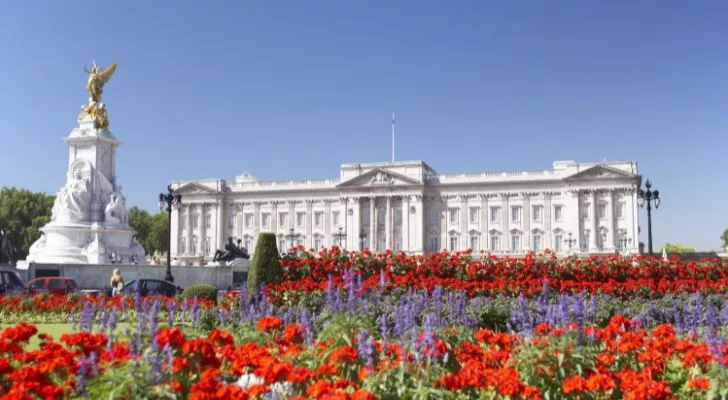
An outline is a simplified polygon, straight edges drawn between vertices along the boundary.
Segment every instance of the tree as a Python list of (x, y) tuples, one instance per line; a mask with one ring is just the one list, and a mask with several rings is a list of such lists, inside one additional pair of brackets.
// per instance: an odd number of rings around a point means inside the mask
[(282, 280), (283, 274), (283, 269), (280, 263), (280, 256), (276, 241), (276, 237), (274, 233), (265, 232), (259, 234), (253, 259), (250, 268), (247, 281), (248, 291), (251, 296), (257, 293), (260, 288), (261, 284), (271, 284), (278, 283)]
[(148, 255), (153, 254), (158, 251), (168, 251), (168, 215), (165, 211), (152, 215), (148, 212), (137, 207), (133, 207), (129, 210), (128, 219), (129, 226), (136, 231), (135, 237), (145, 250)]
[(723, 233), (721, 237), (722, 242), (723, 242), (722, 246), (724, 249), (728, 249), (728, 229), (726, 229)]
[(12, 187), (3, 187), (0, 191), (0, 226), (4, 231), (14, 248), (14, 260), (21, 260), (26, 258), (30, 247), (40, 236), (40, 228), (50, 221), (51, 212), (55, 197), (41, 192), (37, 193), (24, 189), (19, 189)]
[(676, 244), (667, 243), (659, 249), (657, 253), (662, 253), (664, 249), (668, 253), (694, 253), (696, 249), (680, 244)]

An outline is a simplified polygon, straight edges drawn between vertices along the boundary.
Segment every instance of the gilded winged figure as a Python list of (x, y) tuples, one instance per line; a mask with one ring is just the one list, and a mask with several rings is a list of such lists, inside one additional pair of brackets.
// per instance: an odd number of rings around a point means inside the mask
[(84, 65), (84, 69), (88, 76), (88, 80), (86, 90), (90, 93), (92, 102), (100, 102), (103, 92), (103, 87), (110, 79), (116, 70), (117, 62), (116, 62), (105, 68), (101, 68), (94, 62), (91, 70), (88, 70)]

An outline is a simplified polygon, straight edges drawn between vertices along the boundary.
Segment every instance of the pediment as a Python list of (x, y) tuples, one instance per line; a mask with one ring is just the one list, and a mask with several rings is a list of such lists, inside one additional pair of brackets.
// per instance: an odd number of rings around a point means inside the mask
[(175, 193), (186, 194), (212, 194), (216, 193), (216, 191), (204, 185), (194, 182), (190, 182), (180, 186), (180, 187), (175, 190)]
[(632, 173), (609, 166), (600, 164), (569, 176), (563, 179), (569, 181), (592, 180), (597, 179), (633, 178), (637, 176)]
[(341, 183), (336, 187), (380, 187), (404, 185), (422, 185), (423, 183), (417, 179), (381, 168), (377, 168), (363, 174)]

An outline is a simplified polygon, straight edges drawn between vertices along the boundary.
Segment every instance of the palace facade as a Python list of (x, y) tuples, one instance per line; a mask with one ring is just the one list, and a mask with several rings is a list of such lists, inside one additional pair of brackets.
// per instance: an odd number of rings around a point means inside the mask
[(337, 245), (350, 250), (368, 248), (373, 251), (395, 250), (418, 254), (445, 249), (455, 251), (471, 249), (476, 253), (483, 251), (501, 255), (518, 255), (550, 249), (560, 254), (635, 253), (638, 247), (638, 227), (637, 192), (641, 182), (636, 162), (579, 163), (571, 161), (553, 162), (553, 169), (537, 171), (440, 174), (423, 161), (400, 161), (392, 163), (341, 164), (338, 178), (319, 180), (289, 181), (260, 181), (248, 174), (239, 175), (233, 182), (220, 179), (174, 182), (172, 188), (182, 195), (182, 206), (172, 212), (172, 255), (180, 264), (199, 265), (202, 258), (208, 262), (231, 236), (253, 253), (259, 232), (271, 232), (276, 235), (281, 253), (294, 244), (316, 249)]

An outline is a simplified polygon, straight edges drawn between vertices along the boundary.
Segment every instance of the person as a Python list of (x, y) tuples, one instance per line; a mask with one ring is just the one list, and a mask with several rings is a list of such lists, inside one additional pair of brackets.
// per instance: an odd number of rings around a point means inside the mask
[(112, 289), (112, 295), (114, 296), (120, 293), (124, 286), (124, 280), (120, 273), (120, 269), (114, 269), (110, 281), (110, 285)]

